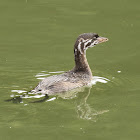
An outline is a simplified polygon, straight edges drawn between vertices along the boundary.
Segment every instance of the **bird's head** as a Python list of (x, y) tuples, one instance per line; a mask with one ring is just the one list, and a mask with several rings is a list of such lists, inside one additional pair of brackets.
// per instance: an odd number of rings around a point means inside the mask
[(86, 33), (79, 35), (79, 36), (76, 41), (74, 47), (74, 51), (75, 55), (80, 53), (81, 54), (85, 54), (87, 49), (93, 47), (98, 44), (101, 43), (108, 41), (108, 38), (102, 37), (101, 37), (96, 33)]

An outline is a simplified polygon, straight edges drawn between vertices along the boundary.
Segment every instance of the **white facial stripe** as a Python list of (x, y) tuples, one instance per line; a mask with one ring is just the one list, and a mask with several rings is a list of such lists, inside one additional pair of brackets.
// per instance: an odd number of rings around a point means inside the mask
[(99, 42), (100, 41), (96, 40), (88, 47), (94, 47), (95, 45), (99, 43)]
[(85, 46), (93, 40), (91, 39), (87, 41), (84, 45), (84, 47), (87, 47)]
[(82, 54), (83, 54), (82, 50), (81, 49), (81, 43), (83, 42), (79, 42), (78, 47), (79, 52)]
[[(82, 38), (79, 39), (78, 49), (80, 53), (83, 54), (83, 51), (81, 50), (81, 44), (84, 43), (84, 47), (83, 48), (84, 50), (87, 50), (88, 48), (90, 48), (94, 46), (100, 42), (98, 40), (96, 40), (93, 43), (91, 43), (92, 42), (92, 39), (87, 39), (87, 40), (85, 40)], [(90, 46), (87, 46), (88, 43), (91, 43)], [(77, 54), (77, 49), (75, 49), (75, 53)], [(87, 47), (86, 46), (87, 46)]]
[(98, 44), (99, 42), (100, 41), (96, 40), (92, 43), (94, 43), (94, 45)]
[[(89, 39), (85, 40), (82, 38), (79, 39), (78, 49), (81, 54), (83, 54), (82, 50), (81, 49), (81, 44), (86, 42), (87, 45), (90, 41)], [(84, 51), (86, 48), (85, 47), (86, 45), (84, 43), (84, 49), (83, 47)]]

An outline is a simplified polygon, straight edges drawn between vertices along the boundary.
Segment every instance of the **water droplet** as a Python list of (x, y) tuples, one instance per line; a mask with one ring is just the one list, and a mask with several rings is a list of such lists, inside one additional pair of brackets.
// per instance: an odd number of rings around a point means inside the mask
[(121, 73), (121, 71), (116, 71), (119, 73)]

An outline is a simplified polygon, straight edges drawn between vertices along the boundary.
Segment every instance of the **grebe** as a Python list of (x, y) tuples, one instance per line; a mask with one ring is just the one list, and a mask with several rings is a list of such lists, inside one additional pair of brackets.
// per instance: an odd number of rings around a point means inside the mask
[(50, 95), (52, 95), (64, 92), (69, 91), (76, 88), (88, 85), (91, 82), (92, 78), (92, 73), (87, 61), (86, 56), (86, 50), (89, 48), (93, 47), (98, 44), (104, 42), (108, 41), (108, 38), (102, 37), (101, 37), (96, 33), (85, 33), (80, 35), (79, 36), (74, 45), (74, 51), (75, 63), (75, 67), (71, 70), (62, 74), (58, 75), (51, 76), (44, 79), (36, 86), (34, 90), (31, 91), (31, 93), (40, 93)]

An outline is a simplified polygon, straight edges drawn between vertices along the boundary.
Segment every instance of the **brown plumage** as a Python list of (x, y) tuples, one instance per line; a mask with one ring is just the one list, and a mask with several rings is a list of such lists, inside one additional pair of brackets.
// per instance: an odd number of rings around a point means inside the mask
[(79, 36), (76, 41), (74, 47), (75, 66), (72, 70), (69, 71), (62, 74), (58, 75), (51, 76), (44, 79), (40, 82), (39, 83), (35, 89), (30, 92), (36, 93), (40, 93), (50, 95), (52, 95), (64, 92), (69, 91), (73, 89), (87, 85), (91, 82), (92, 77), (92, 73), (88, 64), (86, 57), (86, 51), (87, 49), (92, 47), (100, 43), (105, 42), (109, 39), (103, 37), (99, 37), (98, 34), (94, 33), (86, 33), (79, 35)]

